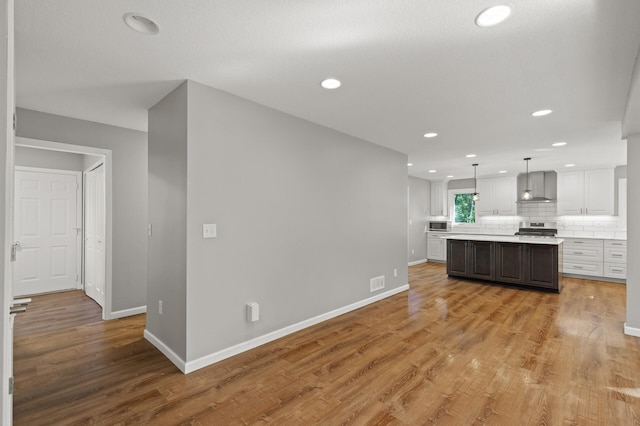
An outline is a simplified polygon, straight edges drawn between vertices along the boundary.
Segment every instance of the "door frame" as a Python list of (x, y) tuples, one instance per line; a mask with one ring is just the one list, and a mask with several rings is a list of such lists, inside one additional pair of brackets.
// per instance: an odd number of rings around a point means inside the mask
[(112, 301), (113, 297), (112, 288), (112, 261), (113, 257), (112, 250), (113, 211), (112, 206), (112, 150), (91, 147), (43, 140), (20, 137), (15, 137), (15, 144), (17, 146), (66, 152), (80, 154), (94, 155), (103, 157), (105, 172), (105, 281), (105, 303), (102, 312), (102, 320), (108, 320), (113, 318), (112, 311)]
[(0, 339), (2, 343), (2, 353), (0, 357), (0, 424), (11, 424), (13, 411), (13, 398), (9, 390), (9, 381), (13, 374), (13, 340), (12, 327), (14, 315), (9, 313), (10, 307), (13, 303), (13, 284), (12, 273), (13, 265), (10, 259), (10, 248), (13, 242), (13, 178), (15, 130), (14, 126), (15, 112), (15, 67), (14, 0), (4, 0), (0, 6), (0, 36), (3, 41), (0, 50), (0, 101), (1, 105), (0, 110), (0, 131), (2, 144), (0, 156), (0, 172), (3, 176), (0, 180), (0, 198), (4, 204), (1, 208), (0, 216), (4, 222), (0, 227), (0, 240), (4, 246), (0, 249), (1, 262), (0, 275), (4, 281), (4, 286), (0, 300)]
[[(14, 171), (20, 171), (42, 173), (62, 174), (67, 175), (72, 175), (76, 177), (76, 182), (78, 185), (76, 196), (76, 228), (81, 227), (82, 215), (83, 196), (82, 185), (82, 172), (62, 169), (53, 169), (14, 165)], [(76, 274), (78, 278), (76, 281), (76, 290), (77, 290), (82, 288), (81, 265), (82, 260), (81, 253), (81, 239), (82, 233), (77, 231), (76, 240)], [(14, 202), (13, 204), (14, 212), (16, 207)], [(14, 199), (15, 197), (15, 189), (14, 191)]]

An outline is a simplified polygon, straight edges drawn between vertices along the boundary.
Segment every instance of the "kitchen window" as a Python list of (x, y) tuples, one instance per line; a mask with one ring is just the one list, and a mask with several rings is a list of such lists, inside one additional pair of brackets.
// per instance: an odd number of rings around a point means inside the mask
[(451, 215), (451, 219), (453, 223), (476, 223), (476, 217), (475, 202), (472, 200), (473, 188), (468, 189), (463, 189), (449, 190), (449, 203)]

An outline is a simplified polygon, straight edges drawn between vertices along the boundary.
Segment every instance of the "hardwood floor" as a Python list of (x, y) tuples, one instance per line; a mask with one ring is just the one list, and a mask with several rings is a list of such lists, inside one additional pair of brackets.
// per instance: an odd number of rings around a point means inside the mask
[(431, 263), (410, 267), (411, 290), (184, 376), (143, 337), (145, 315), (103, 322), (96, 304), (77, 291), (35, 297), (27, 313), (18, 315), (15, 325), (15, 374), (14, 419), (15, 425), (66, 424), (188, 424), (367, 425), (478, 424), (517, 425), (640, 424), (640, 338), (624, 336), (625, 286), (612, 283), (565, 279), (562, 295), (490, 285), (447, 277), (443, 265)]

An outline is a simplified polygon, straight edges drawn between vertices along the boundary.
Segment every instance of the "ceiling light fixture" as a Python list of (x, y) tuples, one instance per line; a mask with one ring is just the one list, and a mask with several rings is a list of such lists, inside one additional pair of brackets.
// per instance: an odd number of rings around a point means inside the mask
[(564, 167), (573, 167), (576, 165), (574, 164), (565, 164)]
[(472, 195), (472, 201), (474, 201), (474, 202), (479, 200), (479, 194), (477, 191), (477, 175), (476, 173), (478, 164), (476, 163), (472, 164), (472, 165), (474, 168), (474, 191)]
[(133, 30), (141, 34), (148, 35), (154, 35), (159, 33), (159, 26), (154, 22), (150, 19), (145, 17), (140, 14), (136, 13), (127, 13), (122, 17), (126, 25)]
[(437, 134), (439, 133), (432, 132), (431, 133), (427, 133), (423, 135), (426, 138), (433, 138), (439, 135)]
[(532, 196), (532, 192), (529, 188), (529, 173), (528, 166), (529, 162), (532, 158), (528, 157), (523, 159), (526, 161), (526, 189), (522, 192), (521, 197), (522, 200), (531, 200)]
[(428, 173), (435, 173), (438, 171), (436, 170), (428, 170)]
[(407, 166), (411, 167), (412, 165), (413, 167), (413, 163), (407, 163)]
[(555, 142), (557, 143), (553, 143), (552, 146), (557, 147), (563, 146), (567, 145), (567, 142)]
[(338, 80), (334, 78), (327, 78), (321, 82), (321, 86), (326, 89), (329, 90), (333, 90), (338, 88), (341, 86), (341, 82)]
[(496, 5), (485, 9), (478, 14), (475, 20), (476, 25), (485, 28), (494, 26), (503, 22), (510, 16), (511, 12), (511, 8), (506, 5)]
[(466, 158), (472, 158), (476, 157), (476, 154), (468, 154), (467, 153)]
[(534, 117), (539, 117), (548, 115), (552, 113), (553, 111), (549, 109), (546, 109), (542, 110), (536, 111), (531, 114)]
[(447, 175), (447, 178), (452, 178), (455, 176), (453, 175)]
[(497, 172), (501, 174), (507, 173), (507, 171), (505, 170), (501, 170)]

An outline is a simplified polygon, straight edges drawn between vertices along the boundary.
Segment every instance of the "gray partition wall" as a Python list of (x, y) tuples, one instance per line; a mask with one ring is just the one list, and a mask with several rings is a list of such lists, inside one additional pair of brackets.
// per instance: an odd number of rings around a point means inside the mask
[[(149, 239), (149, 303), (146, 336), (186, 372), (191, 371), (261, 342), (380, 297), (391, 295), (407, 288), (407, 156), (189, 80), (150, 110), (149, 132), (150, 218), (155, 234)], [(260, 305), (260, 319), (254, 323), (246, 320), (246, 304), (253, 302)], [(369, 279), (385, 275), (385, 289), (371, 292)], [(203, 224), (217, 225), (217, 238), (203, 239)]]

